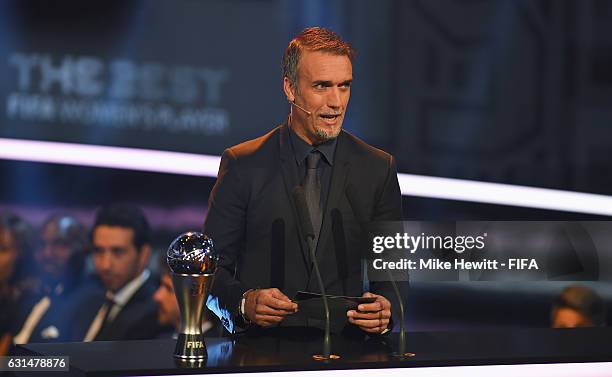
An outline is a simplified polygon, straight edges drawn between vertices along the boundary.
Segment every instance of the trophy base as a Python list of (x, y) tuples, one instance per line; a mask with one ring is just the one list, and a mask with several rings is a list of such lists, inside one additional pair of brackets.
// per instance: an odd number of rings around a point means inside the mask
[(392, 359), (396, 361), (405, 361), (410, 359), (411, 358), (416, 356), (416, 354), (415, 353), (407, 352), (403, 353), (393, 352), (391, 355)]
[(176, 367), (183, 369), (198, 369), (203, 368), (206, 366), (207, 360), (200, 360), (184, 359), (176, 357), (174, 359), (174, 363)]
[(178, 337), (175, 350), (174, 357), (185, 362), (192, 362), (203, 361), (207, 359), (207, 351), (204, 340), (203, 334), (179, 334)]
[(340, 357), (339, 355), (331, 354), (328, 356), (323, 355), (319, 354), (314, 354), (316, 355), (312, 355), (313, 360), (318, 361), (327, 361), (340, 359)]

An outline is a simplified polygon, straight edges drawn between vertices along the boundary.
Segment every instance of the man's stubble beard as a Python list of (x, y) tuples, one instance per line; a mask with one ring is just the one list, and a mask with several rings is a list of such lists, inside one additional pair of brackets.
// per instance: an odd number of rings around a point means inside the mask
[[(307, 122), (312, 122), (313, 128), (315, 132), (315, 135), (317, 139), (319, 144), (327, 142), (337, 138), (342, 129), (342, 124), (339, 126), (337, 131), (333, 133), (329, 133), (324, 130), (316, 125), (316, 120), (312, 116), (314, 115), (312, 114), (307, 117)], [(295, 95), (300, 96), (299, 88), (296, 83), (291, 85), (295, 88)], [(290, 116), (292, 115), (290, 112)]]
[(342, 128), (341, 125), (338, 127), (337, 131), (333, 132), (334, 133), (329, 133), (325, 130), (315, 125), (314, 128), (315, 134), (320, 143), (323, 143), (337, 138)]

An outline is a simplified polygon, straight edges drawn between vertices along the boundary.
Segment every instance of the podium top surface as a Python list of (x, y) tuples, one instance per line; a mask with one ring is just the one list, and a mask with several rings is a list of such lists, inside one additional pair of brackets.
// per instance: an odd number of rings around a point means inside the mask
[(274, 336), (244, 337), (233, 340), (229, 338), (206, 338), (208, 358), (202, 365), (183, 365), (173, 357), (175, 339), (154, 340), (44, 344), (30, 344), (19, 346), (19, 352), (23, 355), (58, 356), (70, 356), (70, 375), (83, 376), (199, 374), (240, 372), (295, 371), (330, 369), (339, 369), (417, 367), (472, 365), (554, 363), (595, 362), (612, 361), (612, 328), (556, 329), (523, 329), (499, 331), (408, 333), (406, 350), (417, 355), (407, 361), (394, 361), (389, 353), (397, 349), (397, 334), (385, 337), (357, 341), (337, 337), (332, 340), (332, 351), (340, 355), (341, 359), (328, 363), (313, 361), (311, 356), (322, 352), (322, 338), (315, 336), (307, 338), (300, 336)]

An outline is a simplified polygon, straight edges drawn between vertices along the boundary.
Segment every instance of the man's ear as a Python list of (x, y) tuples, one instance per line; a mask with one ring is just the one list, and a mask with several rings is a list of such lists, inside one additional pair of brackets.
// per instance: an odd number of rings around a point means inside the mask
[(283, 88), (286, 95), (288, 101), (291, 102), (295, 101), (294, 89), (289, 79), (285, 75), (283, 82)]
[(151, 250), (151, 248), (149, 244), (145, 244), (141, 247), (139, 255), (139, 266), (142, 271), (148, 264), (150, 256)]

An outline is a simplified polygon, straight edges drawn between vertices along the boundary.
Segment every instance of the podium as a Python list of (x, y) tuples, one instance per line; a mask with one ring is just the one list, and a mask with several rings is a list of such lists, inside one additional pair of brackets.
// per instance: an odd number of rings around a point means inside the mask
[[(19, 355), (42, 356), (70, 356), (70, 371), (66, 373), (54, 373), (58, 376), (133, 376), (176, 375), (269, 372), (291, 372), (293, 377), (300, 371), (317, 371), (317, 375), (326, 371), (353, 370), (361, 376), (368, 370), (377, 369), (376, 375), (392, 376), (398, 369), (406, 375), (418, 376), (418, 370), (423, 367), (479, 366), (549, 364), (552, 371), (555, 363), (577, 363), (570, 365), (581, 371), (579, 375), (589, 377), (589, 372), (603, 368), (612, 374), (612, 363), (601, 363), (612, 361), (612, 328), (556, 329), (523, 329), (496, 331), (409, 333), (407, 351), (414, 352), (416, 356), (406, 361), (395, 361), (388, 355), (396, 346), (397, 334), (360, 340), (337, 338), (332, 339), (333, 352), (343, 355), (340, 360), (327, 363), (316, 362), (311, 359), (311, 354), (320, 351), (322, 340), (319, 336), (308, 337), (296, 336), (266, 336), (230, 338), (207, 338), (208, 360), (200, 368), (191, 368), (179, 365), (173, 357), (175, 341), (171, 339), (155, 340), (80, 343), (34, 344), (21, 345), (18, 349)], [(51, 375), (39, 372), (15, 374), (38, 376)], [(513, 375), (529, 376), (518, 368)], [(410, 371), (402, 368), (415, 368)]]

